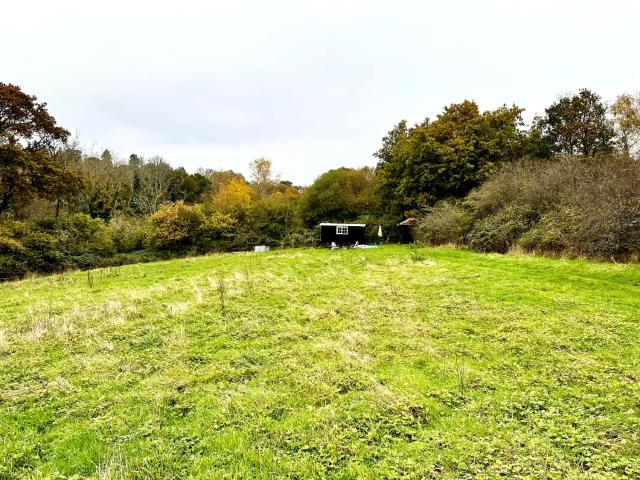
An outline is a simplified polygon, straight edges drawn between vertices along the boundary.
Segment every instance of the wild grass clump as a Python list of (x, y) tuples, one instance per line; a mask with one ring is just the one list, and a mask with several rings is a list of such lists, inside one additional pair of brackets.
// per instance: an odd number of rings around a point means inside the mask
[(419, 246), (415, 244), (411, 244), (410, 246), (409, 255), (410, 260), (414, 262), (421, 262), (425, 260), (427, 258), (424, 251), (423, 250), (419, 248)]
[(597, 157), (564, 157), (547, 160), (527, 159), (507, 165), (481, 186), (459, 203), (444, 202), (436, 206), (423, 221), (420, 231), (422, 240), (429, 244), (462, 243), (480, 251), (505, 252), (514, 247), (535, 251), (601, 258), (629, 258), (640, 253), (640, 163), (624, 156), (601, 156)]

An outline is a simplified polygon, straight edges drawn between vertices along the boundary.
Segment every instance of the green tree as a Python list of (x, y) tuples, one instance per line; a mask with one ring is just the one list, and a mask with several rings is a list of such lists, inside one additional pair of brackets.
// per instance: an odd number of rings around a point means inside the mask
[(508, 107), (504, 106), (494, 111), (480, 112), (476, 102), (465, 101), (448, 106), (434, 121), (427, 120), (408, 129), (402, 121), (384, 138), (382, 148), (375, 154), (379, 159), (377, 172), (379, 192), (389, 211), (399, 216), (403, 214), (413, 214), (443, 198), (452, 197), (462, 197), (486, 178), (503, 162), (519, 157), (523, 154), (522, 109), (516, 106)]
[(173, 170), (173, 180), (170, 185), (169, 194), (169, 199), (174, 202), (182, 200), (188, 203), (197, 203), (202, 201), (202, 196), (209, 187), (210, 183), (209, 178), (199, 173), (190, 174), (182, 167)]
[(103, 163), (107, 165), (112, 166), (113, 164), (113, 157), (111, 153), (108, 149), (105, 149), (101, 155), (100, 158)]
[(289, 186), (288, 188), (273, 193), (268, 197), (257, 201), (252, 207), (247, 227), (256, 233), (258, 242), (270, 245), (276, 245), (283, 242), (295, 232), (299, 232), (302, 227), (298, 213), (298, 207), (302, 194)]
[(326, 172), (316, 179), (314, 183), (304, 191), (301, 201), (301, 215), (305, 223), (311, 226), (323, 221), (352, 221), (377, 209), (378, 201), (375, 190), (375, 179), (374, 170), (369, 167), (359, 169), (341, 168)]
[(545, 136), (544, 137), (542, 122), (543, 122), (542, 117), (536, 116), (533, 121), (532, 124), (523, 141), (523, 156), (540, 159), (548, 159), (552, 157), (553, 153), (552, 146)]
[(136, 154), (132, 154), (129, 156), (129, 160), (128, 162), (129, 166), (136, 168), (141, 166), (142, 164), (142, 159)]
[(601, 153), (610, 153), (613, 149), (613, 141), (615, 133), (611, 122), (607, 117), (607, 108), (601, 100), (600, 96), (587, 89), (582, 89), (575, 95), (562, 97), (545, 110), (545, 116), (538, 119), (536, 127), (540, 129), (543, 138), (552, 153), (559, 154), (591, 156)]
[[(387, 162), (392, 161), (394, 149), (401, 139), (406, 138), (409, 132), (406, 120), (401, 120), (398, 124), (383, 137), (381, 147), (373, 154), (382, 162)], [(426, 119), (424, 123), (428, 123), (428, 119)]]

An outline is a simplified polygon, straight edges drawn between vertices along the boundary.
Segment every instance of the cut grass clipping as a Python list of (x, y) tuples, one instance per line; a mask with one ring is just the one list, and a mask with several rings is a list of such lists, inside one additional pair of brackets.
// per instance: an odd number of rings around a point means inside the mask
[(227, 254), (67, 274), (0, 285), (0, 479), (84, 478), (109, 479), (207, 478), (640, 478), (640, 266), (513, 256), (486, 255), (447, 248), (410, 248), (390, 246), (371, 250), (289, 250), (258, 254)]

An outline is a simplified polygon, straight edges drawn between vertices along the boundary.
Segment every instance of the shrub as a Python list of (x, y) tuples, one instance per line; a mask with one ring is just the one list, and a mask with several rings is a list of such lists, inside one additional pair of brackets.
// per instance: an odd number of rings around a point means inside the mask
[(96, 254), (92, 253), (84, 253), (84, 254), (72, 256), (68, 258), (68, 266), (79, 269), (87, 269), (96, 268), (102, 265), (104, 258)]
[(418, 245), (414, 243), (413, 242), (410, 246), (409, 257), (410, 260), (414, 262), (421, 262), (425, 260), (427, 258), (424, 251), (422, 251)]
[(26, 261), (20, 260), (6, 255), (0, 254), (0, 281), (16, 279), (22, 279), (28, 271), (28, 267)]
[(586, 255), (604, 257), (621, 257), (640, 252), (640, 199), (636, 194), (624, 199), (615, 199), (603, 200), (598, 204), (583, 210), (583, 220), (578, 229), (578, 239), (583, 246), (583, 251)]
[(3, 271), (2, 278), (14, 278), (22, 276), (28, 270), (43, 273), (50, 273), (60, 271), (66, 268), (90, 268), (100, 265), (105, 257), (111, 256), (115, 251), (114, 243), (109, 229), (101, 219), (94, 219), (84, 214), (73, 214), (60, 217), (45, 217), (31, 223), (22, 223), (10, 219), (3, 222), (0, 228), (0, 254), (3, 258)]
[(119, 215), (112, 218), (109, 223), (109, 227), (111, 235), (116, 251), (120, 253), (124, 253), (133, 252), (144, 248), (144, 243), (147, 232), (147, 223), (145, 219), (141, 218), (122, 215)]
[(236, 220), (230, 215), (219, 213), (211, 213), (213, 214), (203, 216), (198, 232), (198, 237), (197, 242), (200, 247), (206, 250), (223, 250), (228, 249), (229, 244), (233, 240), (235, 233)]
[(24, 256), (27, 252), (25, 247), (19, 242), (15, 239), (0, 235), (0, 255), (20, 256)]
[(462, 206), (456, 203), (447, 201), (444, 201), (437, 204), (426, 217), (421, 220), (418, 230), (418, 240), (424, 243), (435, 245), (448, 243), (461, 244), (464, 242), (464, 237), (472, 227), (474, 218), (470, 212)]
[(60, 250), (56, 238), (52, 235), (46, 233), (34, 231), (29, 233), (21, 239), (21, 243), (27, 248), (27, 261), (31, 269), (38, 272), (49, 273), (61, 270), (64, 266), (64, 255)]
[(475, 218), (482, 218), (499, 211), (508, 206), (517, 205), (541, 213), (555, 208), (559, 203), (563, 203), (569, 192), (575, 185), (576, 178), (583, 175), (584, 162), (573, 158), (564, 158), (549, 160), (527, 159), (507, 164), (481, 186), (469, 194), (464, 203), (474, 214)]
[(273, 246), (282, 245), (283, 240), (287, 235), (300, 230), (302, 226), (296, 213), (300, 197), (299, 193), (289, 188), (282, 192), (275, 192), (268, 197), (256, 201), (249, 210), (242, 229), (243, 233), (248, 231), (252, 232), (256, 244), (263, 244)]
[(319, 227), (316, 228), (304, 229), (297, 231), (291, 232), (282, 239), (281, 245), (285, 247), (306, 247), (317, 246), (319, 242)]
[(29, 225), (23, 222), (15, 220), (11, 218), (2, 218), (5, 215), (3, 215), (0, 223), (0, 236), (17, 239), (18, 238), (25, 235), (30, 231)]
[(187, 205), (182, 202), (178, 202), (174, 204), (164, 204), (150, 219), (148, 234), (145, 243), (149, 246), (161, 249), (172, 250), (182, 249), (188, 246), (194, 245), (200, 228), (203, 222), (203, 214), (200, 206), (196, 205), (195, 206)]
[(28, 271), (27, 258), (28, 251), (21, 243), (14, 239), (0, 234), (0, 281), (19, 278), (23, 278)]
[(490, 215), (474, 225), (467, 238), (470, 247), (480, 251), (505, 253), (516, 241), (522, 234), (532, 228), (538, 218), (538, 213), (525, 207), (515, 206), (509, 206), (496, 213)]
[(447, 242), (458, 233), (454, 228), (464, 224), (464, 212), (468, 212), (474, 224), (465, 238), (469, 246), (478, 250), (504, 252), (515, 244), (526, 249), (558, 252), (596, 257), (626, 257), (640, 253), (640, 162), (621, 156), (601, 156), (597, 157), (561, 157), (548, 160), (536, 160), (528, 159), (508, 164), (466, 198), (458, 209), (451, 205), (438, 205), (423, 221), (422, 240), (431, 243)]
[(160, 260), (164, 260), (172, 258), (172, 254), (169, 252), (163, 252), (156, 250), (139, 250), (134, 252), (124, 253), (117, 253), (112, 257), (105, 259), (101, 262), (100, 267), (110, 267), (117, 266), (140, 263), (146, 263)]
[(543, 215), (535, 226), (523, 234), (517, 242), (518, 246), (530, 250), (573, 253), (574, 254), (580, 254), (582, 250), (579, 239), (579, 234), (580, 225), (584, 223), (584, 219), (581, 211), (574, 207), (562, 207), (555, 211), (551, 211)]
[(95, 219), (85, 214), (78, 213), (63, 217), (59, 222), (57, 228), (57, 232), (62, 248), (71, 256), (75, 256), (89, 253), (101, 256), (109, 256), (115, 254), (115, 248), (114, 241), (111, 234), (104, 221), (98, 218)]

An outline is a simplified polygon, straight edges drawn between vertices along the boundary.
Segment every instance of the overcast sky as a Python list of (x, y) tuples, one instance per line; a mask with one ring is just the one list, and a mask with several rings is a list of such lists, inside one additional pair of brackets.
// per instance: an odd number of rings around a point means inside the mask
[(540, 112), (560, 94), (588, 87), (611, 101), (618, 93), (640, 91), (639, 3), (618, 1), (369, 1), (208, 1), (27, 1), (2, 2), (0, 81), (17, 84), (49, 105), (49, 109), (63, 127), (78, 133), (84, 147), (98, 151), (108, 148), (121, 158), (133, 153), (162, 156), (175, 166), (233, 169), (244, 172), (249, 161), (258, 156), (269, 157), (283, 177), (304, 185), (331, 167), (375, 165), (372, 155), (386, 131), (404, 117), (412, 123), (437, 114), (446, 104), (474, 98), (483, 110), (514, 103), (526, 109), (526, 119)]

